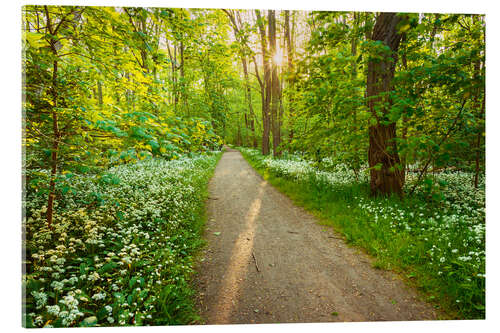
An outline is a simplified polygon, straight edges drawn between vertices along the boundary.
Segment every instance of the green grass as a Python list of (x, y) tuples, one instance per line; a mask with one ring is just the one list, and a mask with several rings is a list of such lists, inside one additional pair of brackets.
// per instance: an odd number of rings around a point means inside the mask
[[(432, 207), (418, 196), (401, 200), (397, 197), (385, 198), (371, 198), (367, 196), (368, 191), (367, 184), (338, 185), (334, 187), (312, 176), (305, 180), (299, 181), (290, 177), (275, 173), (264, 164), (262, 155), (250, 154), (242, 150), (243, 157), (267, 180), (290, 198), (298, 205), (303, 207), (319, 218), (321, 224), (332, 227), (343, 236), (348, 243), (363, 250), (374, 258), (373, 268), (391, 270), (399, 274), (406, 283), (418, 289), (423, 299), (433, 303), (443, 319), (473, 319), (484, 318), (484, 278), (469, 278), (478, 274), (470, 268), (463, 266), (457, 261), (447, 262), (443, 264), (431, 262), (429, 251), (436, 244), (440, 247), (445, 248), (441, 234), (414, 227), (408, 230), (391, 224), (387, 218), (374, 219), (374, 211), (359, 206), (360, 199), (368, 203), (370, 207), (376, 207), (386, 211), (396, 208), (400, 211), (413, 212), (427, 216), (432, 213)], [(456, 244), (462, 240), (459, 229), (456, 234), (450, 233), (455, 239), (450, 241)]]
[(156, 304), (161, 308), (160, 312), (164, 314), (164, 323), (157, 323), (160, 325), (179, 324), (177, 325), (196, 324), (203, 322), (195, 305), (196, 290), (193, 279), (195, 270), (194, 269), (200, 257), (201, 251), (206, 244), (203, 235), (207, 219), (206, 210), (206, 202), (209, 196), (208, 187), (208, 183), (214, 174), (215, 168), (223, 154), (218, 154), (216, 158), (216, 162), (206, 171), (196, 184), (198, 195), (196, 199), (196, 205), (192, 206), (193, 214), (193, 219), (188, 236), (182, 240), (189, 250), (189, 259), (187, 264), (191, 268), (183, 281), (174, 287), (170, 285), (163, 289), (159, 297), (159, 302)]

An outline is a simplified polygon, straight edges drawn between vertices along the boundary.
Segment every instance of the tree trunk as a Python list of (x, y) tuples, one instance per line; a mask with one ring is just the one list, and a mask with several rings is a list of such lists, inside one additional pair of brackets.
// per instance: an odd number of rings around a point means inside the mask
[(189, 109), (187, 106), (186, 89), (185, 78), (184, 59), (184, 55), (185, 47), (183, 42), (181, 39), (180, 46), (180, 99), (183, 106), (187, 111), (189, 117)]
[[(53, 67), (51, 87), (52, 103), (52, 110), (51, 112), (52, 118), (53, 136), (51, 156), (51, 170), (49, 186), (49, 191), (47, 205), (46, 218), (49, 229), (52, 229), (53, 214), (55, 197), (56, 196), (55, 189), (55, 181), (57, 174), (58, 152), (59, 142), (61, 135), (59, 129), (57, 108), (58, 104), (57, 102), (58, 98), (58, 87), (57, 83), (58, 77), (58, 61), (54, 59), (53, 63)], [(62, 20), (55, 29), (53, 29), (48, 7), (44, 6), (46, 18), (46, 31), (52, 35), (56, 35), (58, 29), (62, 24)], [(55, 43), (52, 39), (49, 43), (51, 51), (56, 58), (57, 60), (58, 53)]]
[(56, 110), (57, 106), (57, 100), (58, 96), (57, 87), (57, 78), (58, 64), (57, 60), (53, 62), (52, 85), (52, 96), (53, 100), (52, 113), (53, 135), (52, 149), (51, 156), (51, 170), (47, 208), (46, 216), (48, 227), (52, 230), (53, 212), (53, 208), (56, 194), (55, 193), (55, 181), (57, 173), (58, 151), (60, 135), (58, 123), (58, 115)]
[(274, 60), (274, 56), (276, 53), (276, 27), (275, 10), (268, 10), (268, 18), (269, 40), (270, 45), (271, 67), (272, 71), (271, 76), (271, 122), (273, 142), (273, 156), (278, 156), (281, 154), (279, 149), (280, 141), (280, 136), (279, 115), (278, 115), (280, 103), (280, 84), (278, 74), (278, 67)]
[[(478, 60), (473, 63), (474, 69), (474, 80), (477, 84), (477, 88), (474, 95), (474, 106), (478, 111), (478, 127), (475, 145), (475, 163), (474, 186), (476, 188), (478, 188), (479, 182), (480, 166), (481, 154), (481, 145), (484, 128), (485, 104), (485, 93), (483, 94), (482, 103), (480, 102), (481, 96), (481, 92), (484, 91), (484, 85), (479, 85), (480, 78), (481, 74), (482, 62), (479, 58)], [(473, 24), (478, 24), (479, 20), (479, 16), (473, 15)], [(483, 40), (480, 42), (484, 42)]]
[(101, 107), (103, 104), (103, 98), (102, 85), (101, 81), (98, 80), (97, 82), (97, 86), (98, 102)]
[(260, 10), (255, 10), (256, 15), (259, 22), (259, 29), (261, 37), (261, 46), (263, 58), (264, 77), (263, 84), (265, 94), (263, 95), (262, 112), (263, 127), (262, 142), (262, 155), (269, 155), (269, 146), (270, 124), (270, 113), (271, 91), (271, 76), (269, 62), (269, 55), (267, 49), (267, 42), (265, 29), (260, 16)]
[(248, 127), (249, 125), (252, 135), (252, 142), (254, 149), (257, 145), (254, 125), (254, 120), (255, 116), (254, 113), (252, 100), (251, 89), (250, 85), (247, 64), (247, 58), (242, 56), (242, 63), (244, 71), (245, 83), (246, 93), (245, 95), (247, 100), (249, 111), (250, 120), (248, 121), (247, 126)]
[[(407, 54), (407, 37), (406, 33), (403, 33), (401, 39), (403, 49), (401, 63), (402, 61), (402, 67), (404, 71), (408, 71)], [(407, 137), (409, 123), (409, 119), (407, 115), (403, 112), (401, 119), (402, 117), (402, 125), (401, 138), (406, 141)], [(403, 185), (406, 179), (407, 167), (407, 165), (406, 156), (401, 157), (401, 161), (403, 176), (402, 174), (403, 180)]]
[[(261, 78), (258, 70), (258, 66), (256, 60), (254, 55), (252, 59), (254, 63), (255, 73), (256, 77), (259, 84), (260, 89), (261, 101), (261, 102), (262, 107), (265, 103), (265, 89), (264, 84)], [(255, 138), (254, 142), (254, 147), (257, 147), (256, 138)], [(256, 120), (256, 117), (254, 117), (254, 120)]]
[[(290, 144), (294, 136), (295, 104), (294, 97), (295, 79), (292, 79), (290, 76), (294, 71), (294, 51), (293, 46), (294, 30), (291, 31), (290, 26), (290, 14), (288, 10), (285, 10), (285, 39), (287, 52), (288, 68), (287, 70), (289, 77), (288, 80), (288, 88), (290, 91), (288, 102), (288, 110), (289, 118), (288, 116), (289, 132), (289, 142)], [(292, 23), (292, 30), (294, 27), (294, 20)]]
[[(476, 145), (475, 167), (474, 184), (474, 188), (478, 188), (480, 170), (481, 150), (481, 145), (483, 133), (480, 129), (477, 134)], [(484, 117), (485, 105), (485, 95), (483, 95), (483, 99), (482, 104), (480, 116), (482, 118)]]
[[(146, 41), (143, 41), (143, 44), (141, 48), (141, 52), (142, 66), (145, 72), (148, 73), (149, 71), (148, 64), (147, 62), (148, 56), (146, 48)], [(141, 16), (140, 23), (140, 29), (143, 34), (146, 35), (148, 34), (146, 27), (146, 25), (145, 18)]]
[(377, 17), (371, 38), (374, 41), (382, 41), (392, 51), (390, 56), (377, 61), (368, 62), (367, 87), (368, 108), (378, 123), (369, 127), (369, 143), (368, 158), (370, 170), (370, 187), (371, 195), (388, 195), (395, 193), (401, 196), (404, 183), (404, 173), (402, 169), (396, 143), (396, 123), (388, 121), (387, 116), (391, 103), (388, 94), (392, 89), (392, 81), (394, 77), (395, 67), (397, 60), (397, 52), (401, 38), (397, 30), (397, 26), (401, 19), (396, 13), (382, 13)]
[(357, 37), (358, 26), (358, 22), (359, 16), (356, 15), (356, 12), (353, 13), (353, 31), (354, 29), (353, 35), (351, 38), (351, 55), (352, 59), (351, 64), (351, 77), (356, 80), (357, 74), (357, 63), (356, 61), (357, 49), (358, 35)]

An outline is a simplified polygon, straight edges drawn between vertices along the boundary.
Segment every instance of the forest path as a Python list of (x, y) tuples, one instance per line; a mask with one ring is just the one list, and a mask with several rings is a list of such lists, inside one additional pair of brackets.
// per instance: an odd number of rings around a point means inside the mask
[(197, 270), (196, 284), (199, 294), (197, 301), (202, 316), (207, 324), (242, 323), (263, 323), (408, 320), (436, 319), (436, 314), (430, 305), (418, 300), (416, 292), (410, 289), (394, 274), (372, 268), (369, 257), (349, 247), (329, 228), (318, 225), (316, 218), (293, 204), (291, 200), (262, 179), (243, 158), (238, 151), (227, 149), (220, 161), (209, 185), (208, 218), (205, 235), (208, 242)]

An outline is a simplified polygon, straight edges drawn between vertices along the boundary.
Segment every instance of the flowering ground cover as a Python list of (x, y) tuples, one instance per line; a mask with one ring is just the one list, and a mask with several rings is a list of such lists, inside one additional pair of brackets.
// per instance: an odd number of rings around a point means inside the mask
[(44, 196), (29, 191), (25, 200), (26, 216), (24, 221), (26, 256), (26, 271), (23, 275), (25, 318), (25, 326), (30, 327), (149, 325), (184, 324), (198, 320), (194, 309), (189, 281), (193, 271), (194, 256), (202, 243), (200, 235), (204, 221), (204, 202), (207, 194), (206, 186), (221, 153), (212, 153), (171, 161), (160, 159), (149, 159), (137, 163), (117, 166), (102, 174), (91, 176), (74, 175), (59, 183), (60, 188), (65, 194), (58, 199), (52, 230), (47, 228), (44, 214), (46, 210)]
[(425, 297), (452, 318), (485, 318), (485, 185), (483, 176), (477, 189), (472, 186), (473, 174), (456, 171), (435, 173), (418, 187), (414, 194), (408, 195), (418, 176), (410, 172), (407, 176), (404, 201), (396, 197), (386, 198), (372, 198), (368, 196), (368, 174), (361, 173), (357, 178), (353, 171), (343, 165), (332, 165), (328, 159), (323, 164), (314, 163), (295, 155), (287, 155), (282, 159), (262, 156), (256, 149), (239, 148), (245, 158), (267, 179), (299, 204), (314, 212), (327, 225), (331, 225), (344, 236), (347, 241), (362, 248), (375, 257), (374, 266), (398, 272), (410, 284), (420, 289)]

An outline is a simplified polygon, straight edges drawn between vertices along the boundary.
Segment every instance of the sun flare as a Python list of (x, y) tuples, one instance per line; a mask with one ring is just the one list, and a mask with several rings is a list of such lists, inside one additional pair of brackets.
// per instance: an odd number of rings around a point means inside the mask
[(277, 49), (273, 57), (273, 61), (277, 66), (281, 66), (283, 64), (284, 58), (283, 53), (281, 49)]

